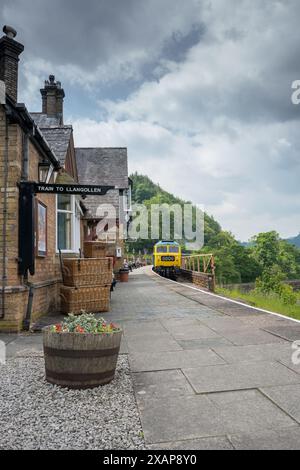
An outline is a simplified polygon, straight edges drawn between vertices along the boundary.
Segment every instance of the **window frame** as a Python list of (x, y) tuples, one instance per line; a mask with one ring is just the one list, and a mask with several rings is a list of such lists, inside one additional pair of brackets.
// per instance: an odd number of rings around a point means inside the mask
[[(71, 249), (61, 249), (61, 253), (72, 254), (76, 253), (79, 251), (81, 244), (80, 245), (81, 239), (81, 235), (80, 231), (81, 225), (76, 220), (77, 216), (76, 215), (76, 208), (79, 208), (82, 216), (82, 212), (80, 208), (79, 203), (76, 199), (76, 195), (71, 195), (73, 194), (68, 195), (70, 198), (71, 210), (64, 210), (58, 208), (58, 201), (60, 194), (57, 194), (56, 197), (56, 253), (59, 253), (58, 240), (58, 214), (60, 213), (67, 214), (71, 214)], [(78, 231), (78, 233), (75, 232)]]
[[(35, 219), (36, 223), (35, 232), (35, 256), (38, 258), (46, 258), (48, 253), (48, 208), (46, 204), (42, 201), (40, 199), (36, 199), (35, 202)], [(40, 238), (39, 227), (40, 220), (39, 215), (39, 206), (41, 206), (45, 211), (45, 224), (44, 228), (45, 234), (45, 248), (47, 248), (43, 251), (39, 251), (39, 242)]]

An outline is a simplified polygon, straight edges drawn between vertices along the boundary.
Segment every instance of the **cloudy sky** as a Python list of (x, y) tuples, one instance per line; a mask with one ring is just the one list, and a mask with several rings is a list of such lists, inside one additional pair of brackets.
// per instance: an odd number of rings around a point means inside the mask
[(74, 124), (76, 146), (128, 146), (130, 170), (148, 175), (166, 189), (183, 198), (202, 204), (226, 229), (231, 230), (240, 240), (246, 240), (257, 232), (275, 229), (284, 237), (296, 235), (300, 230), (300, 107), (291, 103), (291, 83), (300, 77), (300, 0), (163, 0), (24, 0), (1, 0), (0, 13), (3, 22), (14, 26), (18, 31), (18, 40), (26, 46), (20, 65), (20, 88), (19, 101), (24, 101), (32, 112), (41, 109), (39, 90), (44, 80), (51, 72), (62, 82), (66, 93), (65, 106), (65, 120)]

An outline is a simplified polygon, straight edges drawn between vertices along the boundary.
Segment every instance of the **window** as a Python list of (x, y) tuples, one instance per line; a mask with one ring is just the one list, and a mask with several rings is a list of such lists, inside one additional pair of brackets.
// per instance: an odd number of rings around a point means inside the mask
[(36, 256), (43, 257), (47, 256), (47, 206), (40, 201), (38, 199), (36, 202), (36, 221), (37, 219), (36, 228), (35, 240), (36, 246)]
[(162, 245), (158, 245), (156, 249), (156, 252), (159, 253), (167, 253), (168, 251), (167, 246)]
[(178, 246), (170, 245), (169, 248), (169, 252), (172, 253), (179, 253), (179, 248)]
[(62, 251), (69, 252), (78, 252), (80, 248), (80, 221), (81, 211), (80, 206), (74, 195), (67, 195), (63, 194), (61, 195), (57, 195), (57, 250), (61, 249)]

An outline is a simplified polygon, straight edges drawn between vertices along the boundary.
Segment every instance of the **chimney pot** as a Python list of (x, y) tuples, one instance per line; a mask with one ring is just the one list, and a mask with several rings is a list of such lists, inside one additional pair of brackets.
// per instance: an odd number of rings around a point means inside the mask
[(5, 84), (6, 89), (6, 93), (10, 96), (13, 101), (17, 102), (18, 80), (18, 67), (19, 57), (25, 47), (14, 39), (17, 33), (12, 27), (6, 25), (2, 28), (5, 35), (1, 37), (0, 42), (0, 78)]
[(61, 124), (63, 124), (63, 100), (65, 96), (64, 91), (61, 87), (61, 83), (59, 81), (55, 81), (55, 75), (49, 75), (49, 80), (45, 80), (44, 88), (40, 90), (42, 97), (42, 112), (50, 116), (57, 116), (59, 119)]
[(16, 37), (17, 33), (17, 31), (15, 29), (8, 25), (4, 25), (3, 30), (3, 31), (6, 35), (8, 38), (13, 39)]

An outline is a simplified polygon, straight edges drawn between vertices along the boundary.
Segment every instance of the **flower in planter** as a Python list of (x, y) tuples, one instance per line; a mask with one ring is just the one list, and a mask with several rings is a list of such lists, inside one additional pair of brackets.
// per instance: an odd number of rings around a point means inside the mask
[(116, 324), (107, 322), (102, 318), (96, 318), (94, 314), (84, 313), (82, 315), (78, 316), (71, 313), (59, 324), (54, 325), (50, 328), (52, 332), (61, 333), (82, 333), (105, 334), (109, 334), (117, 332), (121, 330)]

